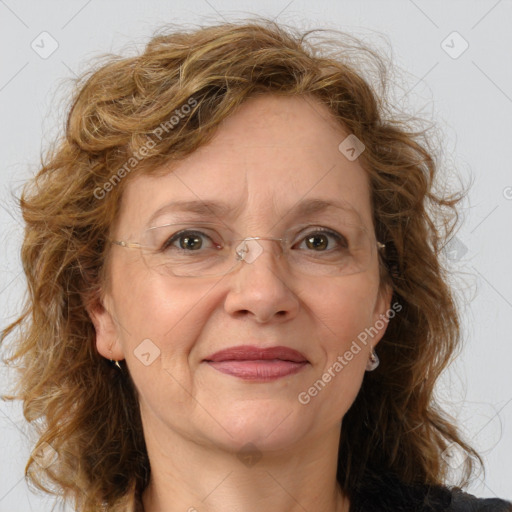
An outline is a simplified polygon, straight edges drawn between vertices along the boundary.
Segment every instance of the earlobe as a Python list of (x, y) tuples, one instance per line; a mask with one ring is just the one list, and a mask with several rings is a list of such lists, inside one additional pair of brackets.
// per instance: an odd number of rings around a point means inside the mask
[(105, 358), (118, 360), (125, 359), (118, 339), (118, 330), (112, 314), (110, 313), (109, 308), (105, 307), (99, 300), (86, 308), (90, 318), (94, 326), (96, 334), (96, 347), (99, 353)]
[(379, 289), (378, 295), (374, 311), (373, 325), (379, 332), (374, 339), (374, 347), (380, 340), (386, 331), (389, 320), (389, 312), (391, 308), (391, 302), (393, 294), (393, 289), (388, 283)]
[(387, 284), (386, 284), (381, 291), (382, 298), (383, 302), (383, 314), (387, 314), (387, 313), (391, 308), (391, 303), (393, 295), (393, 289), (391, 285)]

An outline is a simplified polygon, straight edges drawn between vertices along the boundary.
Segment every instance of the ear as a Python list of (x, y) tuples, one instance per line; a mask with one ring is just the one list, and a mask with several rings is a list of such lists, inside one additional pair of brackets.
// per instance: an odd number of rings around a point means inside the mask
[(103, 306), (108, 303), (108, 297), (103, 300), (98, 300), (85, 308), (87, 311), (96, 331), (96, 346), (99, 353), (107, 359), (123, 360), (124, 356), (121, 346), (118, 340), (118, 330), (114, 315), (110, 312), (111, 308)]
[(376, 346), (383, 336), (387, 328), (387, 326), (390, 320), (396, 313), (391, 307), (391, 302), (393, 294), (392, 286), (388, 283), (384, 283), (379, 288), (377, 297), (373, 313), (373, 326), (378, 332), (372, 339), (371, 343), (374, 348)]

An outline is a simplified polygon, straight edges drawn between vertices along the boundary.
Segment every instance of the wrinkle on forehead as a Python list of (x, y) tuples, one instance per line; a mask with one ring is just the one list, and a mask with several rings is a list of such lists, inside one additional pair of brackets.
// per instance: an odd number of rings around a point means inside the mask
[(161, 206), (173, 201), (214, 199), (233, 205), (235, 219), (255, 226), (259, 223), (271, 224), (283, 219), (296, 203), (311, 197), (336, 198), (350, 204), (359, 214), (368, 230), (372, 227), (369, 181), (366, 171), (357, 161), (349, 161), (338, 151), (338, 145), (347, 135), (341, 126), (333, 124), (325, 106), (297, 97), (262, 96), (248, 100), (231, 116), (225, 119), (213, 139), (182, 161), (173, 164), (169, 174), (156, 176), (143, 175), (135, 177), (126, 189), (127, 213), (131, 223), (143, 225)]

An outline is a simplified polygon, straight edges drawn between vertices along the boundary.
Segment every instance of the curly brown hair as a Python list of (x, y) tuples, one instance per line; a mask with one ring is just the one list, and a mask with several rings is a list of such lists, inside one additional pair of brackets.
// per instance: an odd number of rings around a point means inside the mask
[[(370, 178), (373, 216), (377, 239), (386, 242), (385, 258), (381, 262), (381, 284), (392, 284), (393, 299), (402, 305), (379, 344), (380, 369), (366, 375), (356, 400), (343, 419), (338, 459), (337, 479), (343, 491), (355, 490), (368, 475), (391, 471), (406, 483), (444, 483), (448, 467), (441, 453), (454, 442), (468, 454), (462, 481), (465, 486), (481, 457), (463, 440), (454, 420), (439, 407), (434, 394), (434, 385), (460, 345), (459, 313), (442, 258), (442, 250), (457, 224), (457, 204), (464, 194), (447, 195), (436, 192), (438, 164), (426, 130), (412, 130), (414, 118), (401, 116), (387, 98), (387, 63), (385, 57), (352, 36), (334, 31), (335, 37), (324, 37), (325, 31), (300, 31), (263, 19), (155, 34), (140, 55), (126, 58), (110, 56), (77, 81), (64, 134), (49, 151), (38, 174), (26, 184), (19, 200), (26, 226), (21, 255), (28, 286), (27, 300), (19, 317), (2, 331), (0, 342), (13, 335), (13, 353), (4, 361), (18, 369), (14, 392), (5, 398), (23, 400), (24, 417), (34, 425), (38, 439), (24, 473), (37, 487), (72, 500), (77, 511), (124, 510), (133, 495), (140, 495), (149, 481), (150, 467), (144, 440), (136, 390), (124, 361), (122, 373), (96, 351), (94, 328), (85, 308), (100, 301), (109, 282), (105, 269), (109, 253), (108, 234), (116, 220), (124, 186), (136, 174), (157, 172), (163, 163), (184, 158), (212, 139), (220, 123), (250, 97), (266, 94), (309, 97), (326, 105), (341, 125), (364, 142), (366, 149), (358, 159)], [(172, 119), (183, 105), (190, 105), (190, 112), (175, 125)], [(41, 463), (54, 450), (58, 456), (52, 464)], [(366, 78), (363, 71), (369, 62), (372, 67)]]

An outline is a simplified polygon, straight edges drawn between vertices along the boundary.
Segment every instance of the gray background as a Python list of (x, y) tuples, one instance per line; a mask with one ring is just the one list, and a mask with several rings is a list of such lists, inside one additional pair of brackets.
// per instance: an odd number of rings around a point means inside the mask
[[(434, 119), (440, 127), (447, 179), (455, 184), (454, 171), (474, 182), (464, 208), (464, 224), (446, 253), (464, 312), (464, 351), (438, 386), (438, 395), (452, 415), (461, 422), (467, 437), (482, 454), (488, 471), (473, 481), (469, 491), (480, 496), (512, 499), (512, 376), (512, 348), (509, 323), (512, 312), (512, 273), (510, 269), (512, 242), (512, 177), (510, 155), (512, 128), (512, 68), (509, 62), (512, 48), (512, 0), (450, 1), (403, 0), (385, 1), (363, 1), (249, 0), (125, 1), (75, 0), (64, 2), (50, 1), (0, 0), (0, 37), (2, 64), (0, 71), (0, 92), (2, 156), (0, 175), (0, 326), (13, 319), (25, 291), (18, 253), (22, 235), (22, 223), (11, 193), (17, 193), (23, 181), (37, 170), (40, 152), (64, 124), (64, 108), (60, 102), (70, 92), (68, 78), (86, 69), (91, 58), (99, 54), (124, 49), (125, 54), (141, 47), (154, 29), (165, 23), (210, 23), (258, 14), (304, 28), (333, 28), (345, 30), (378, 45), (387, 43), (408, 82), (401, 83), (397, 97), (405, 106)], [(22, 476), (31, 441), (19, 405), (0, 401), (0, 512), (50, 511), (53, 500), (30, 492)], [(10, 377), (4, 367), (0, 368), (2, 393)], [(48, 56), (53, 44), (59, 47)]]

